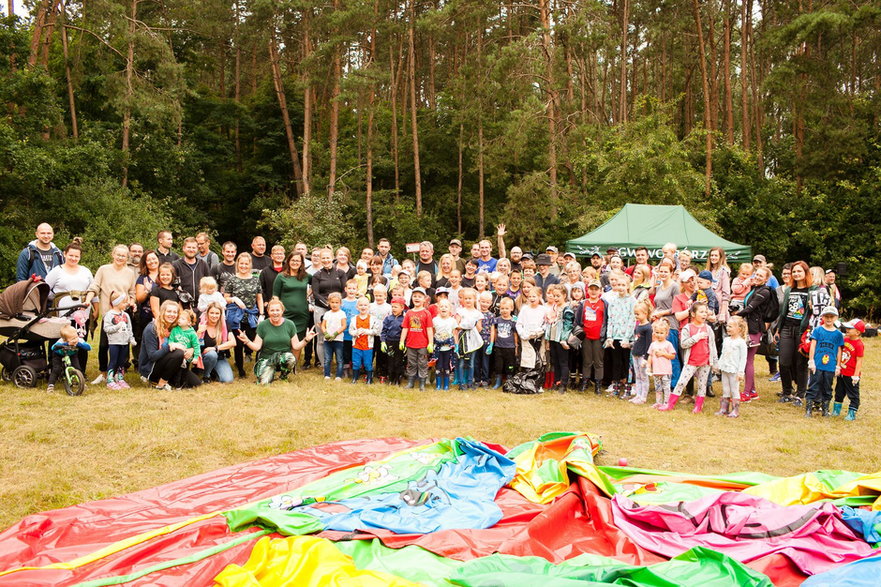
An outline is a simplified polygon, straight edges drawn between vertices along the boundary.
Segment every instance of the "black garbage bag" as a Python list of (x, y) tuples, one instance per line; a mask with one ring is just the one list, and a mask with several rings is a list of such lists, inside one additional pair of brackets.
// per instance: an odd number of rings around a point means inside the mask
[(508, 393), (521, 394), (538, 394), (543, 393), (544, 373), (544, 369), (530, 369), (528, 370), (522, 370), (510, 377), (503, 386), (503, 391)]

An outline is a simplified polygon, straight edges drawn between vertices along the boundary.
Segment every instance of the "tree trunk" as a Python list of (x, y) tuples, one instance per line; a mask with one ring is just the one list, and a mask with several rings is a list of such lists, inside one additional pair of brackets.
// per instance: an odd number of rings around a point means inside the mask
[[(311, 155), (313, 95), (310, 72), (304, 68), (303, 76), (304, 88), (304, 116), (302, 166), (304, 188), (304, 194), (308, 196), (311, 192)], [(308, 60), (312, 53), (311, 28), (311, 8), (303, 12), (303, 46), (304, 60)]]
[(731, 11), (730, 0), (725, 0), (723, 9), (724, 11), (724, 48), (723, 53), (724, 75), (725, 109), (726, 118), (725, 121), (726, 138), (729, 145), (734, 145), (734, 117), (730, 67), (731, 63)]
[(44, 28), (47, 20), (48, 14), (52, 0), (41, 0), (36, 8), (36, 15), (34, 19), (34, 27), (31, 38), (29, 55), (28, 60), (28, 66), (32, 67), (36, 65), (39, 55), (44, 33)]
[[(374, 124), (374, 110), (376, 89), (375, 83), (371, 78), (369, 92), (366, 149), (366, 186), (365, 201), (366, 223), (368, 246), (372, 248), (374, 244), (373, 217), (373, 183), (372, 179), (373, 171), (373, 146)], [(365, 65), (365, 70), (370, 69), (373, 63), (376, 49), (376, 40), (377, 32), (374, 26), (371, 32), (370, 53)], [(379, 0), (375, 0), (374, 5), (373, 23), (379, 22)]]
[(416, 0), (410, 0), (409, 12), (410, 18), (408, 36), (408, 47), (409, 57), (408, 61), (410, 92), (410, 111), (412, 132), (416, 210), (417, 218), (422, 216), (422, 196), (418, 130), (417, 119), (417, 108), (415, 60), (415, 20), (416, 16), (415, 7)]
[(748, 44), (751, 42), (749, 32), (749, 21), (751, 17), (752, 5), (752, 0), (742, 0), (741, 13), (741, 73), (740, 77), (741, 81), (741, 124), (743, 148), (749, 152), (751, 143), (750, 130), (749, 77)]
[(125, 79), (126, 85), (123, 117), (122, 140), (121, 149), (123, 153), (123, 169), (122, 186), (126, 188), (128, 181), (128, 159), (130, 140), (131, 112), (131, 104), (133, 100), (133, 87), (132, 83), (134, 72), (134, 39), (135, 27), (137, 19), (137, 8), (138, 0), (131, 0), (130, 5), (130, 17), (128, 25), (129, 40), (128, 41), (125, 72)]
[[(400, 58), (396, 69), (392, 46), (389, 47), (390, 67), (390, 77), (391, 85), (390, 89), (391, 117), (392, 153), (394, 162), (394, 178), (395, 202), (398, 202), (400, 194), (400, 176), (399, 153), (399, 136), (397, 106), (398, 85), (400, 80), (400, 71), (401, 69)], [(399, 49), (399, 56), (401, 52)]]
[(235, 54), (234, 100), (237, 107), (234, 133), (235, 141), (236, 165), (237, 171), (242, 172), (243, 168), (242, 159), (240, 137), (240, 119), (238, 107), (240, 103), (241, 93), (241, 48), (239, 32), (240, 14), (239, 0), (236, 0), (234, 16), (235, 17), (234, 30)]
[(464, 142), (464, 123), (460, 123), (459, 129), (458, 152), (458, 168), (457, 191), (457, 235), (463, 235), (462, 218), (462, 206), (463, 190), (464, 168), (463, 162)]
[(705, 47), (700, 12), (699, 0), (692, 0), (695, 21), (697, 33), (702, 82), (704, 98), (704, 115), (706, 139), (705, 187), (705, 193), (708, 197), (711, 192), (712, 168), (712, 152), (713, 144), (712, 127), (711, 98), (707, 68)]
[[(332, 70), (332, 88), (330, 100), (331, 114), (329, 133), (329, 175), (327, 191), (328, 202), (332, 201), (335, 188), (337, 168), (338, 135), (339, 131), (339, 103), (341, 68), (341, 64), (340, 47), (333, 47)], [(334, 10), (339, 10), (340, 6), (340, 0), (334, 0), (333, 4)]]
[(274, 86), (281, 111), (292, 165), (293, 179), (295, 186), (296, 193), (298, 197), (303, 195), (303, 188), (302, 173), (299, 160), (299, 155), (295, 143), (294, 133), (287, 106), (286, 98), (281, 71), (278, 52), (277, 43), (274, 32), (271, 32), (268, 45), (270, 61)]
[(629, 11), (630, 7), (629, 0), (623, 0), (622, 28), (621, 32), (620, 53), (621, 64), (620, 73), (620, 85), (618, 111), (618, 122), (627, 122), (627, 56), (628, 40), (629, 18)]
[(705, 0), (708, 13), (707, 19), (708, 27), (708, 32), (707, 41), (705, 44), (705, 53), (708, 64), (708, 77), (710, 92), (711, 115), (710, 122), (711, 128), (714, 130), (719, 128), (719, 110), (720, 106), (718, 85), (717, 58), (717, 47), (715, 35), (715, 21), (714, 6), (715, 0)]
[(78, 140), (78, 124), (74, 90), (71, 73), (67, 32), (66, 31), (66, 6), (62, 5), (61, 10), (61, 20), (60, 27), (65, 68), (65, 73), (71, 120), (72, 135), (74, 140)]

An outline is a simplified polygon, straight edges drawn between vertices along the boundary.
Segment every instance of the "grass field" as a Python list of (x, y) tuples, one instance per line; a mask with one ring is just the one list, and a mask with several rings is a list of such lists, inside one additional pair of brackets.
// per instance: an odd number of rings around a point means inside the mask
[(5, 528), (27, 514), (131, 492), (241, 462), (338, 440), (393, 436), (421, 439), (467, 435), (512, 447), (551, 430), (577, 430), (599, 433), (606, 447), (598, 461), (610, 465), (625, 456), (632, 466), (703, 473), (755, 470), (782, 476), (818, 469), (844, 469), (866, 472), (881, 471), (881, 457), (874, 438), (881, 425), (881, 369), (881, 340), (868, 339), (862, 384), (863, 406), (855, 423), (832, 418), (805, 420), (802, 410), (775, 402), (779, 385), (767, 382), (767, 365), (761, 357), (757, 360), (761, 399), (745, 406), (739, 419), (714, 417), (719, 399), (708, 399), (703, 415), (691, 415), (689, 406), (680, 404), (672, 415), (613, 399), (575, 393), (516, 396), (488, 390), (468, 392), (415, 391), (378, 385), (327, 384), (314, 369), (297, 375), (293, 382), (261, 387), (254, 384), (208, 385), (195, 390), (157, 392), (138, 385), (128, 391), (112, 392), (103, 387), (90, 387), (82, 397), (46, 393), (44, 381), (37, 389), (23, 390), (0, 383), (0, 528)]

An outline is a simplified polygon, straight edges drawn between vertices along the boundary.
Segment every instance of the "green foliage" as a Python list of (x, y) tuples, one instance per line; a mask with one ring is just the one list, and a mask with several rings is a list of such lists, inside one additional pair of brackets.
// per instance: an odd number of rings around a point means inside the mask
[(349, 242), (354, 229), (347, 220), (339, 203), (335, 201), (329, 202), (325, 195), (314, 192), (310, 195), (301, 197), (288, 204), (279, 204), (263, 210), (260, 226), (269, 230), (275, 238), (269, 242), (279, 242), (289, 249), (300, 240), (313, 245), (331, 244), (335, 246)]

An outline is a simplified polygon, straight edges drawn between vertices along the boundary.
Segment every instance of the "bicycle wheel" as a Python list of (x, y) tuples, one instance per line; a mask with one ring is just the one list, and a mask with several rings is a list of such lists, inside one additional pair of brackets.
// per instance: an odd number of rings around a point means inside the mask
[(66, 393), (71, 396), (78, 396), (82, 394), (85, 388), (85, 379), (83, 373), (75, 368), (69, 367), (66, 371), (65, 375), (62, 379)]

